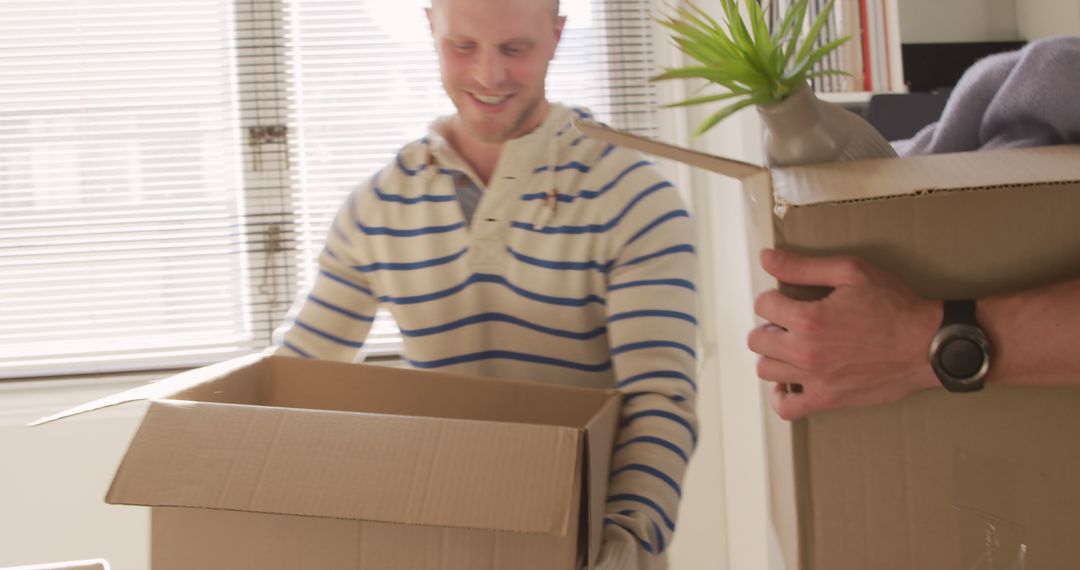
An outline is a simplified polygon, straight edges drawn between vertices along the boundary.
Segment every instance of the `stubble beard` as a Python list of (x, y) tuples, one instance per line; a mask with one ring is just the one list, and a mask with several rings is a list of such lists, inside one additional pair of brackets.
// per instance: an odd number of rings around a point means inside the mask
[[(463, 119), (465, 115), (462, 111), (462, 106), (458, 105), (458, 115), (466, 129), (477, 141), (487, 144), (498, 144), (525, 134), (519, 131), (525, 123), (531, 119), (543, 100), (544, 96), (542, 92), (525, 106), (508, 127), (497, 132), (493, 132), (489, 129), (485, 129), (482, 120), (474, 123)], [(471, 104), (471, 101), (464, 101), (463, 105)], [(466, 92), (463, 97), (470, 97)]]

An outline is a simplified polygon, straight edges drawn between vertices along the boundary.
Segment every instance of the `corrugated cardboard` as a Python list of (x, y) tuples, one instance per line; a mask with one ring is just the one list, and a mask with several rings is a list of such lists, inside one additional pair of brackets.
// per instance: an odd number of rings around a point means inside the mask
[[(803, 570), (1019, 570), (1080, 568), (1080, 404), (1080, 390), (990, 387), (978, 394), (949, 394), (943, 390), (923, 392), (894, 405), (822, 414), (790, 424), (768, 413), (767, 430), (772, 520), (788, 568)], [(930, 298), (971, 298), (1080, 276), (1080, 145), (952, 154), (768, 169), (640, 139), (596, 125), (581, 124), (586, 134), (741, 179), (751, 226), (752, 260), (762, 247), (773, 246), (802, 253), (859, 255), (900, 276), (919, 293)], [(757, 268), (753, 284), (758, 293), (778, 284)], [(824, 291), (781, 286), (788, 295), (818, 297)]]
[(147, 412), (115, 476), (106, 499), (108, 503), (152, 506), (152, 565), (153, 569), (322, 568), (369, 570), (576, 569), (583, 559), (594, 563), (598, 551), (610, 456), (620, 404), (619, 392), (467, 377), (431, 372), (280, 357), (254, 356), (228, 361), (63, 412), (38, 423), (131, 400), (151, 399)]

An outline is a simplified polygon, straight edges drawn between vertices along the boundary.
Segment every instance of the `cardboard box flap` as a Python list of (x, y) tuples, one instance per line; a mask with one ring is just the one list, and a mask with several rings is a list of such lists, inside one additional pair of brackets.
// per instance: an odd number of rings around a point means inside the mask
[(253, 366), (267, 358), (261, 354), (254, 354), (221, 362), (213, 365), (191, 370), (154, 382), (76, 406), (49, 416), (41, 418), (26, 425), (32, 427), (59, 420), (68, 417), (104, 408), (132, 402), (166, 397), (214, 380), (236, 370)]
[(588, 567), (592, 569), (599, 556), (603, 531), (603, 514), (606, 510), (607, 496), (611, 459), (621, 407), (621, 399), (611, 399), (586, 427), (586, 451), (584, 455), (589, 460), (585, 473), (586, 477), (584, 484), (589, 493), (584, 503), (588, 510), (587, 516), (588, 526)]
[[(874, 199), (950, 190), (997, 188), (1021, 185), (1052, 184), (1080, 181), (1080, 144), (994, 150), (843, 162), (771, 168), (773, 197), (777, 214), (782, 216), (788, 206), (805, 206), (824, 203)], [(767, 170), (763, 167), (656, 141), (610, 128), (592, 121), (574, 120), (574, 127), (587, 136), (654, 155), (675, 160), (743, 181)]]
[(1065, 183), (1080, 180), (1080, 145), (1062, 145), (1047, 147), (994, 150), (906, 157), (901, 159), (880, 159), (776, 168), (772, 170), (773, 195), (777, 206), (804, 206), (823, 203), (854, 201), (947, 191)]
[(563, 535), (568, 532), (574, 486), (583, 444), (583, 430), (567, 427), (283, 408), (279, 407), (159, 400), (152, 403), (118, 470), (106, 500), (116, 504), (194, 507), (397, 523)]
[[(404, 415), (562, 426), (582, 429), (609, 400), (619, 401), (621, 394), (616, 391), (458, 375), (441, 372), (275, 356), (268, 359), (269, 369), (261, 376), (257, 390), (261, 405)], [(240, 403), (252, 403), (244, 387), (231, 381), (206, 386), (181, 395), (186, 399)]]
[(705, 169), (740, 180), (765, 171), (763, 167), (740, 161), (721, 157), (653, 140), (613, 129), (595, 121), (575, 119), (572, 124), (578, 131), (587, 136), (616, 145), (634, 149), (649, 154), (674, 160)]

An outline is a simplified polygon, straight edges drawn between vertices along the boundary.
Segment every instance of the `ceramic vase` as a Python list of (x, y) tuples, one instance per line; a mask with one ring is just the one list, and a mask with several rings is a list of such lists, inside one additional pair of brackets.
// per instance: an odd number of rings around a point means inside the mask
[(896, 153), (888, 142), (876, 129), (860, 116), (833, 103), (819, 99), (807, 84), (780, 102), (756, 108), (765, 125), (764, 144), (765, 157), (769, 166), (782, 166), (879, 158), (896, 157)]

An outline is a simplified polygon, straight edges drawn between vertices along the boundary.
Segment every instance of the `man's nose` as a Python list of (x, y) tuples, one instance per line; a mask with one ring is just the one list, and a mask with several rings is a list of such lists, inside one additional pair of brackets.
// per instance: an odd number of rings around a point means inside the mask
[(476, 60), (474, 71), (474, 79), (483, 87), (489, 89), (494, 89), (503, 83), (507, 76), (505, 64), (501, 55), (497, 51), (491, 50), (485, 50)]

